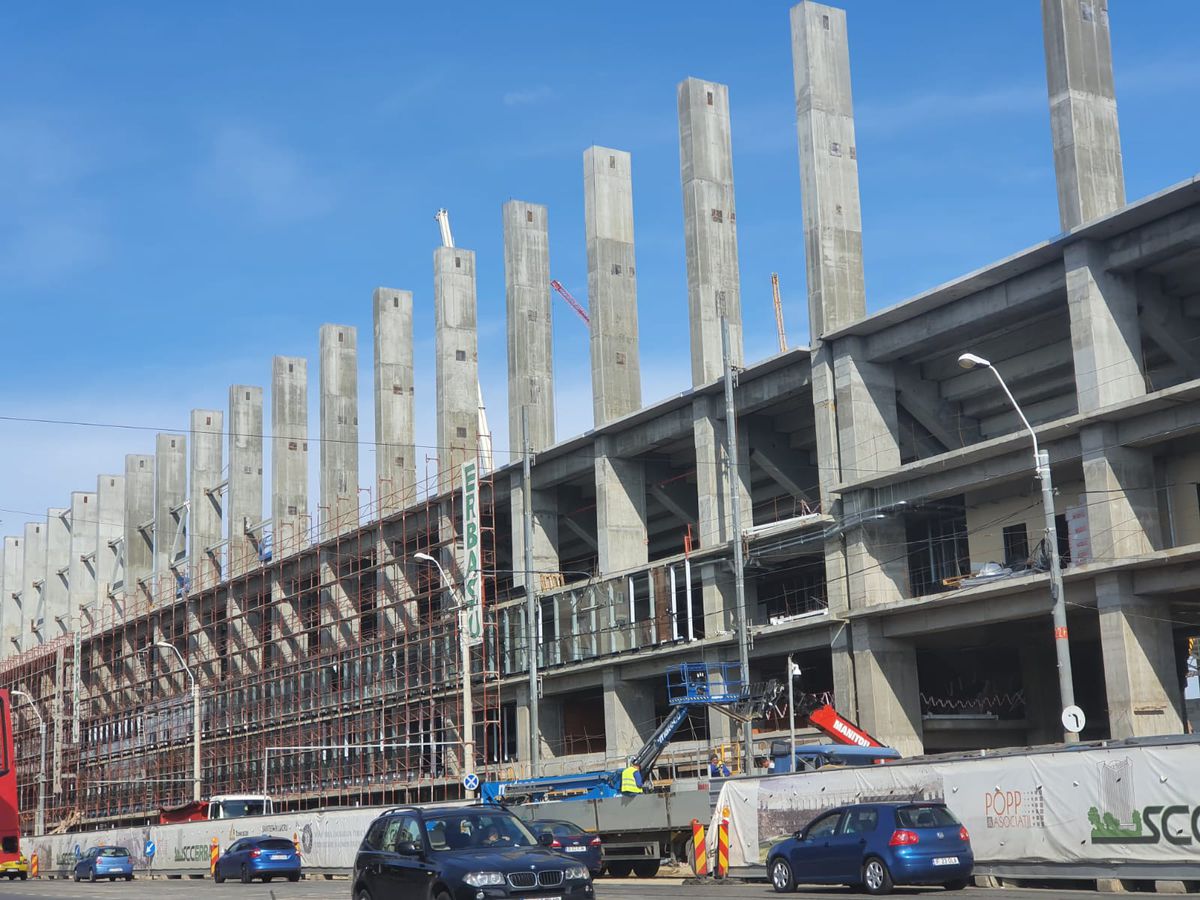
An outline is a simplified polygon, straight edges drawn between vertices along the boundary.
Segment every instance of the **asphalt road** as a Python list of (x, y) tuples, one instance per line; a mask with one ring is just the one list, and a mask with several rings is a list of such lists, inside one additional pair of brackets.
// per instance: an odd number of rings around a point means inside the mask
[[(43, 897), (58, 900), (94, 900), (98, 898), (154, 898), (158, 900), (189, 900), (194, 897), (239, 900), (349, 900), (349, 880), (307, 880), (296, 884), (282, 883), (243, 885), (239, 883), (220, 885), (202, 880), (154, 880), (138, 879), (131, 883), (76, 884), (70, 881), (44, 880), (25, 882), (0, 882), (0, 900), (38, 900)], [(686, 885), (673, 877), (651, 880), (632, 879), (618, 882), (602, 878), (597, 884), (597, 900), (665, 900), (679, 897), (744, 900), (770, 900), (775, 896), (769, 885), (763, 884)], [(934, 898), (938, 897), (1001, 898), (1008, 900), (1053, 900), (1064, 896), (1086, 900), (1103, 896), (1093, 892), (1073, 890), (987, 889), (973, 888), (953, 893), (936, 888), (922, 889), (898, 888), (893, 896), (900, 898)], [(796, 897), (858, 898), (868, 895), (841, 888), (814, 888), (801, 888)]]

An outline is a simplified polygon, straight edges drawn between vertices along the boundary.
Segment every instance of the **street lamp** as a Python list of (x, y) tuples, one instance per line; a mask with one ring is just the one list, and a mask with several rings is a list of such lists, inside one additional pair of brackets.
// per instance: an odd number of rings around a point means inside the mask
[[(1049, 563), (1053, 621), (1060, 696), (1064, 709), (1075, 705), (1065, 600), (1055, 518), (1053, 487), (1048, 452), (1039, 447), (1037, 436), (996, 367), (990, 361), (970, 352), (959, 355), (958, 363), (963, 369), (987, 368), (991, 370), (1032, 440), (1034, 454), (1036, 477), (1040, 480), (1045, 527), (1044, 543)], [(1064, 729), (1064, 741), (1070, 743), (1078, 740), (1078, 734)]]
[[(464, 776), (473, 772), (475, 761), (473, 704), (471, 676), (469, 635), (461, 620), (463, 603), (457, 599), (455, 607), (459, 616), (459, 642), (463, 715), (463, 756)], [(456, 592), (451, 581), (441, 564), (435, 557), (423, 552), (418, 552), (413, 555), (413, 559), (429, 562), (436, 566), (443, 583), (453, 596)]]
[(199, 685), (191, 669), (187, 664), (183, 656), (174, 644), (163, 641), (156, 641), (152, 646), (172, 651), (182, 666), (190, 681), (193, 703), (193, 801), (201, 801), (201, 717)]
[(42, 836), (45, 831), (44, 824), (45, 802), (46, 760), (46, 732), (45, 721), (33, 698), (27, 692), (13, 689), (10, 694), (14, 697), (24, 698), (28, 703), (36, 715), (39, 723), (40, 749), (38, 783), (38, 805), (35, 824), (35, 833)]

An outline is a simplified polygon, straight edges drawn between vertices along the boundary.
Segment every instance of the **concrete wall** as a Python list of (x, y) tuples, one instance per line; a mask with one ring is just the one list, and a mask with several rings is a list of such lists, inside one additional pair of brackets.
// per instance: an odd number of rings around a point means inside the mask
[[(1042, 537), (1045, 529), (1039, 486), (1033, 481), (1032, 474), (1026, 491), (1012, 496), (978, 502), (975, 495), (967, 494), (965, 498), (967, 538), (972, 570), (987, 562), (1004, 563), (1003, 528), (1023, 523), (1026, 527), (1026, 533), (1031, 554)], [(1082, 481), (1073, 481), (1060, 485), (1056, 484), (1055, 514), (1065, 514), (1068, 508), (1079, 506), (1086, 498)], [(1014, 493), (1020, 486), (1013, 484)]]

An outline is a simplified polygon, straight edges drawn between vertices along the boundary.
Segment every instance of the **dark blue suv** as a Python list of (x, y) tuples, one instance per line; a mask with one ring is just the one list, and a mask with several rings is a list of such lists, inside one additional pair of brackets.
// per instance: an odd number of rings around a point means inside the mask
[(966, 887), (972, 874), (974, 858), (967, 830), (942, 803), (884, 802), (845, 806), (822, 814), (805, 829), (771, 848), (766, 862), (773, 887), (778, 892), (792, 892), (798, 883), (860, 885), (870, 894), (887, 894), (894, 885), (942, 885), (952, 890)]
[(352, 897), (357, 900), (498, 900), (509, 897), (524, 900), (595, 900), (588, 866), (569, 860), (540, 843), (517, 817), (500, 807), (481, 805), (443, 808), (402, 807), (385, 812), (371, 824), (357, 854), (352, 875)]

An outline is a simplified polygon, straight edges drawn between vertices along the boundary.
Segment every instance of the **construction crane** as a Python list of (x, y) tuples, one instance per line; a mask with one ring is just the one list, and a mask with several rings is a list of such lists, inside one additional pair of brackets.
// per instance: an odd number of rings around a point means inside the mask
[[(484, 472), (492, 471), (493, 466), (493, 445), (492, 436), (487, 418), (481, 383), (477, 381), (478, 415), (477, 420), (478, 446), (481, 466)], [(436, 212), (435, 217), (440, 229), (442, 246), (453, 249), (454, 245), (450, 224), (448, 211), (443, 207)]]
[(775, 314), (780, 352), (784, 352), (788, 349), (787, 345), (780, 292), (779, 285), (779, 278), (777, 273), (771, 273), (771, 279)]
[(558, 292), (584, 322), (590, 326), (590, 316), (586, 310), (557, 279), (550, 282), (552, 288)]

